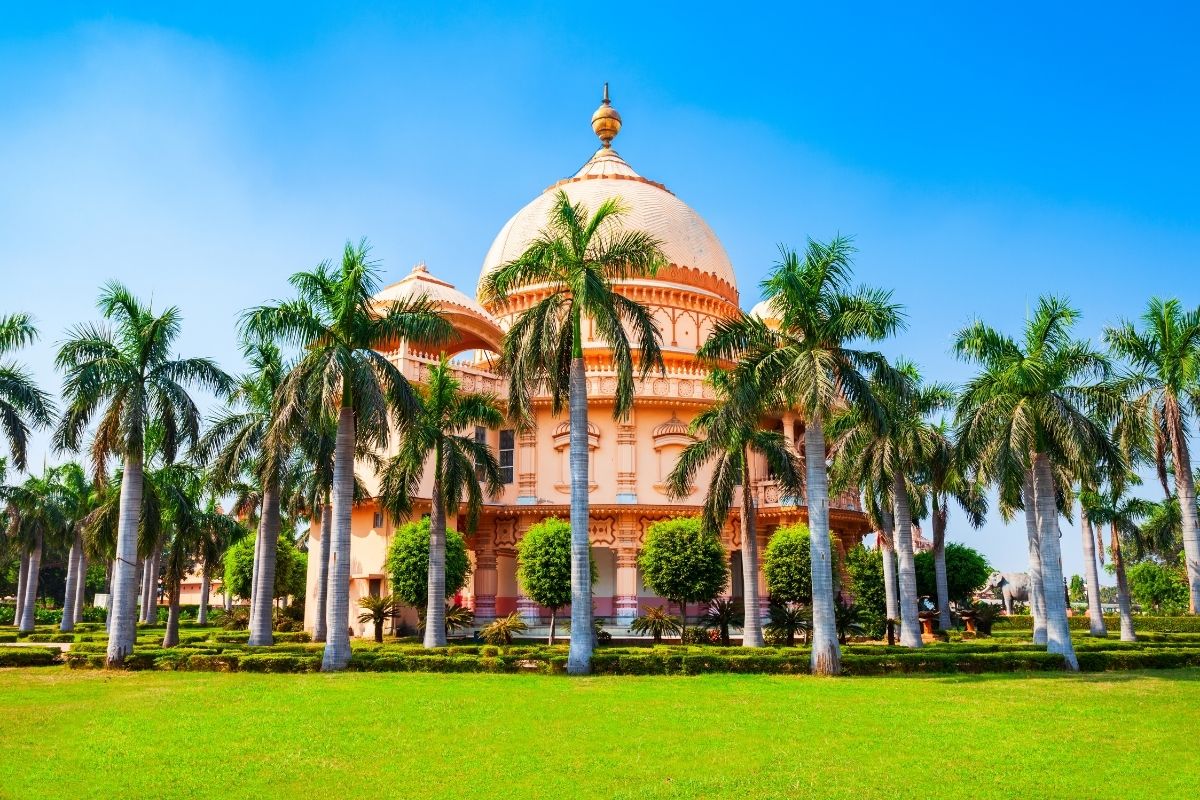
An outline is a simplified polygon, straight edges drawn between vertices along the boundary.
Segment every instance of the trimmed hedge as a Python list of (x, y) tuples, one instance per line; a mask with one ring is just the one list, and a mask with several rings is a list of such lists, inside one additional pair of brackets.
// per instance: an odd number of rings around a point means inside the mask
[(1061, 671), (1066, 669), (1062, 655), (1043, 652), (990, 652), (970, 654), (960, 653), (941, 653), (939, 648), (923, 649), (902, 654), (892, 654), (875, 656), (847, 655), (842, 658), (843, 673), (851, 675), (880, 675), (898, 673), (993, 673), (1037, 671)]
[[(1063, 670), (1063, 657), (1047, 653), (1044, 646), (1002, 638), (933, 644), (917, 650), (879, 645), (853, 644), (842, 647), (843, 672), (848, 675), (985, 673)], [(242, 632), (193, 631), (183, 635), (179, 646), (162, 649), (157, 639), (140, 642), (124, 664), (127, 669), (286, 673), (319, 671), (324, 645), (308, 643), (308, 634), (278, 634), (279, 644), (268, 647), (249, 647)], [(471, 643), (432, 649), (407, 641), (383, 643), (355, 642), (348, 670), (366, 672), (532, 673), (564, 674), (568, 647), (564, 645), (526, 644), (499, 646)], [(656, 646), (606, 646), (595, 650), (592, 665), (596, 675), (689, 675), (725, 673), (794, 675), (809, 673), (810, 648), (773, 647), (751, 649), (690, 645), (660, 645)], [(1080, 636), (1073, 637), (1082, 669), (1092, 671), (1200, 666), (1200, 633), (1145, 633), (1146, 640), (1131, 643)], [(65, 658), (71, 668), (104, 668), (106, 641), (77, 641)]]
[(1144, 650), (1110, 650), (1090, 652), (1078, 652), (1077, 657), (1082, 671), (1117, 671), (1147, 669), (1170, 669), (1200, 666), (1200, 648), (1184, 648), (1174, 649), (1156, 648)]
[[(1134, 632), (1200, 633), (1200, 616), (1156, 616), (1134, 615)], [(1031, 615), (998, 616), (993, 623), (993, 631), (1021, 630), (1033, 630), (1033, 620)], [(1077, 615), (1068, 618), (1070, 629), (1076, 631), (1089, 629), (1090, 620), (1085, 616)], [(1105, 615), (1104, 620), (1109, 631), (1119, 631), (1120, 620), (1118, 615)]]
[(56, 648), (24, 647), (5, 647), (0, 649), (0, 667), (23, 667), (50, 666), (60, 662), (61, 652)]

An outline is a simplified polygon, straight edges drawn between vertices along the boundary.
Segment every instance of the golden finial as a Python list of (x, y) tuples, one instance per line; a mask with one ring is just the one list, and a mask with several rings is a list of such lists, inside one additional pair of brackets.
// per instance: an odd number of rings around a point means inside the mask
[(593, 130), (601, 140), (604, 148), (609, 148), (613, 139), (619, 133), (622, 123), (620, 114), (611, 106), (608, 83), (604, 82), (603, 99), (600, 106), (593, 115), (591, 120)]

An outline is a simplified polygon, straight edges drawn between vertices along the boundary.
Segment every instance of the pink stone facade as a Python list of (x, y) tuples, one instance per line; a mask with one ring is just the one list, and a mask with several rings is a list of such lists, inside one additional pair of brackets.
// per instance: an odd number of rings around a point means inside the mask
[[(592, 554), (599, 572), (593, 595), (596, 615), (617, 628), (628, 624), (643, 608), (664, 603), (643, 585), (636, 560), (648, 526), (659, 519), (699, 513), (708, 474), (701, 474), (691, 496), (679, 502), (667, 497), (664, 482), (688, 441), (687, 424), (714, 399), (695, 353), (718, 320), (740, 313), (733, 269), (718, 239), (698, 215), (662, 186), (639, 176), (606, 145), (576, 175), (551, 187), (506, 224), (483, 260), (483, 275), (520, 253), (544, 223), (548, 196), (560, 190), (591, 208), (607, 197), (620, 197), (629, 209), (623, 225), (651, 231), (662, 241), (669, 264), (653, 279), (627, 281), (617, 286), (624, 295), (649, 307), (660, 329), (666, 370), (636, 382), (634, 409), (627, 419), (613, 420), (612, 407), (616, 378), (608, 348), (591, 330), (585, 330), (589, 407), (590, 489)], [(567, 415), (554, 416), (546, 399), (535, 400), (535, 429), (520, 433), (509, 427), (479, 432), (496, 452), (506, 473), (503, 493), (491, 499), (476, 531), (465, 531), (465, 519), (458, 520), (471, 552), (473, 575), (457, 599), (474, 609), (478, 623), (516, 610), (533, 622), (549, 615), (521, 594), (516, 578), (516, 546), (527, 529), (545, 517), (569, 517)], [(410, 276), (379, 293), (379, 303), (423, 294), (438, 304), (460, 333), (455, 365), (463, 390), (508, 394), (504, 380), (491, 369), (504, 330), (520, 312), (545, 295), (546, 287), (528, 287), (503, 308), (486, 308), (418, 266)], [(354, 509), (352, 525), (350, 626), (356, 635), (370, 635), (369, 625), (357, 623), (357, 599), (369, 593), (389, 593), (384, 563), (395, 525), (371, 499)], [(754, 464), (749, 491), (754, 492), (761, 554), (775, 526), (806, 520), (804, 497), (785, 497), (762, 464)], [(843, 548), (858, 542), (869, 529), (855, 496), (831, 500), (831, 523)], [(380, 348), (412, 382), (421, 382), (438, 355), (400, 341)], [(737, 500), (723, 536), (732, 567), (727, 596), (742, 596)], [(762, 423), (779, 430), (802, 451), (802, 419), (789, 413)], [(318, 564), (310, 556), (306, 626), (312, 628)], [(310, 553), (319, 552), (319, 530), (310, 534)], [(418, 494), (429, 502), (429, 475)], [(374, 475), (360, 474), (374, 493)]]

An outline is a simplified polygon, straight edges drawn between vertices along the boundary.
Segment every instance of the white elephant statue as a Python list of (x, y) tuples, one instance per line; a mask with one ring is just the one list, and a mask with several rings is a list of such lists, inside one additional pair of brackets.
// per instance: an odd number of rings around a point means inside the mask
[(999, 595), (1003, 602), (1005, 613), (1009, 615), (1013, 613), (1014, 601), (1029, 603), (1030, 596), (1030, 579), (1028, 573), (1010, 573), (992, 572), (980, 593), (994, 592)]

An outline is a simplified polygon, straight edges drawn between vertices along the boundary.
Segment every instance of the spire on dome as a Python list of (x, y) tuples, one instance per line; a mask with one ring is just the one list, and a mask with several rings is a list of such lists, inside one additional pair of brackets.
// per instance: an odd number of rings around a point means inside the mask
[(622, 121), (620, 114), (612, 107), (609, 96), (609, 86), (606, 81), (604, 85), (602, 103), (593, 115), (591, 121), (593, 130), (602, 142), (604, 148), (610, 148), (612, 141), (621, 129)]

